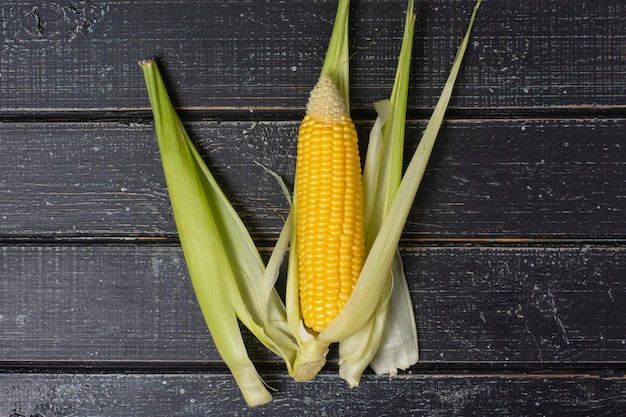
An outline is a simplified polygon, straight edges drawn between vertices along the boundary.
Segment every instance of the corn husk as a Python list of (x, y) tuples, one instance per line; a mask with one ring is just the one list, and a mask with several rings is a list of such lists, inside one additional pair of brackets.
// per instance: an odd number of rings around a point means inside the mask
[[(398, 244), (442, 122), (458, 74), (478, 8), (482, 0), (478, 0), (471, 16), (468, 29), (454, 61), (450, 75), (421, 140), (404, 175), (398, 174), (402, 153), (408, 82), (408, 70), (414, 18), (411, 13), (407, 15), (404, 55), (401, 54), (395, 86), (389, 104), (381, 103), (378, 107), (382, 117), (375, 127), (383, 132), (374, 134), (382, 141), (372, 145), (373, 153), (386, 156), (365, 163), (375, 172), (366, 175), (364, 191), (384, 201), (382, 205), (366, 201), (366, 225), (369, 253), (352, 294), (338, 316), (319, 334), (312, 334), (305, 329), (296, 307), (287, 305), (288, 320), (300, 347), (293, 368), (296, 380), (309, 380), (323, 367), (330, 343), (340, 342), (340, 363), (343, 369), (341, 373), (351, 386), (357, 385), (362, 372), (369, 362), (381, 373), (395, 374), (398, 368), (403, 369), (417, 361), (417, 337), (412, 309), (408, 307), (410, 298), (398, 254)], [(297, 266), (291, 266), (297, 260), (291, 254), (288, 281), (288, 297), (296, 298)], [(332, 36), (328, 50), (344, 48), (336, 42), (347, 43), (347, 39)], [(325, 62), (324, 68), (332, 68), (347, 64), (339, 60), (334, 66)], [(414, 3), (410, 0), (408, 9), (412, 10)], [(333, 34), (343, 32), (335, 27)], [(389, 308), (393, 309), (393, 314), (388, 314)]]
[[(342, 341), (339, 346), (340, 360), (340, 376), (348, 382), (351, 387), (357, 386), (362, 374), (369, 364), (377, 374), (397, 374), (398, 369), (405, 369), (417, 362), (419, 358), (417, 332), (412, 303), (399, 251), (397, 250), (392, 262), (391, 270), (388, 274), (386, 291), (379, 297), (378, 308), (373, 317), (360, 331)], [(405, 122), (411, 57), (415, 20), (413, 0), (408, 3), (402, 44), (399, 56), (394, 86), (389, 100), (384, 100), (375, 104), (378, 115), (370, 134), (363, 175), (365, 199), (365, 232), (366, 248), (369, 252), (399, 186), (402, 176)]]
[[(155, 127), (171, 204), (181, 244), (193, 286), (202, 312), (219, 354), (231, 371), (247, 403), (252, 406), (268, 402), (272, 397), (261, 380), (247, 354), (237, 319), (243, 323), (265, 346), (285, 360), (288, 367), (292, 365), (296, 344), (287, 326), (284, 304), (273, 287), (278, 271), (267, 271), (247, 230), (223, 193), (188, 136), (172, 105), (155, 62), (150, 59), (141, 62), (155, 120)], [(272, 282), (271, 289), (267, 289), (267, 280)], [(263, 288), (264, 298), (258, 297)]]

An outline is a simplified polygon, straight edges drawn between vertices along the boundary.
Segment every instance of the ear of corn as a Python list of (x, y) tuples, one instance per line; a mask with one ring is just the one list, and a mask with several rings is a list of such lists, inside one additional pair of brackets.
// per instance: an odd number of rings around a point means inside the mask
[(315, 376), (324, 364), (329, 343), (318, 343), (317, 335), (339, 314), (350, 295), (360, 272), (364, 258), (362, 182), (356, 130), (349, 116), (348, 0), (340, 0), (328, 49), (319, 80), (311, 92), (305, 117), (299, 130), (293, 213), (293, 228), (287, 288), (287, 313), (291, 328), (300, 346), (294, 365), (294, 379), (308, 380)]
[[(389, 277), (395, 268), (399, 277), (404, 276), (397, 264), (394, 269), (394, 260), (398, 257), (397, 248), (400, 237), (423, 175), (454, 86), (477, 11), (481, 1), (478, 0), (472, 14), (467, 32), (457, 54), (449, 77), (418, 147), (399, 185), (395, 185), (393, 170), (389, 169), (387, 174), (381, 174), (390, 185), (384, 187), (388, 206), (382, 208), (383, 217), (379, 227), (370, 227), (371, 231), (378, 229), (354, 289), (344, 307), (330, 324), (316, 335), (299, 339), (300, 348), (295, 364), (296, 374), (304, 379), (305, 372), (314, 372), (315, 366), (306, 366), (307, 362), (318, 364), (324, 364), (317, 355), (325, 354), (325, 348), (331, 343), (344, 341), (359, 332), (361, 340), (372, 341), (372, 329), (368, 332), (364, 327), (377, 325), (371, 323), (377, 315), (383, 320), (380, 315), (394, 290), (396, 294), (392, 299), (401, 303), (393, 319), (397, 330), (414, 328), (407, 320), (413, 313), (405, 307), (408, 296), (408, 289), (399, 280), (397, 285), (392, 286)], [(417, 354), (413, 329), (407, 338), (401, 338), (399, 343), (406, 343), (406, 349), (402, 348), (400, 356), (406, 360), (405, 364), (393, 364), (388, 353), (397, 348), (386, 349), (385, 339), (381, 341), (383, 348), (380, 352), (378, 365), (380, 371), (394, 373), (397, 367), (404, 367), (412, 361)], [(392, 123), (385, 128), (393, 133), (396, 142), (403, 139), (404, 131), (398, 125), (404, 122), (405, 112), (399, 102), (406, 101), (406, 84), (400, 81), (395, 99), (396, 109), (390, 108), (390, 119)], [(353, 385), (358, 382), (359, 372), (367, 358), (375, 348), (375, 341), (366, 352), (347, 362), (346, 378)], [(386, 334), (398, 334), (396, 330)], [(308, 379), (314, 375), (305, 375)], [(379, 322), (378, 329), (382, 328)]]
[(363, 204), (361, 171), (356, 130), (350, 118), (345, 112), (342, 98), (330, 77), (323, 75), (311, 93), (306, 115), (300, 127), (298, 142), (296, 189), (298, 202), (296, 211), (299, 273), (300, 304), (305, 327), (319, 333), (335, 318), (349, 297), (360, 273), (364, 257), (363, 224)]
[[(481, 0), (477, 1), (468, 28), (439, 101), (404, 176), (401, 170), (411, 45), (414, 25), (413, 0), (409, 0), (403, 44), (391, 98), (375, 105), (379, 115), (370, 138), (364, 176), (361, 181), (356, 134), (349, 116), (347, 21), (349, 0), (339, 0), (335, 25), (318, 85), (313, 89), (304, 121), (300, 130), (298, 163), (292, 208), (266, 268), (243, 224), (221, 190), (187, 135), (170, 102), (155, 64), (149, 60), (141, 62), (155, 118), (155, 126), (174, 215), (188, 269), (201, 309), (220, 355), (231, 370), (247, 403), (252, 406), (270, 401), (271, 397), (247, 355), (237, 321), (241, 321), (262, 343), (285, 361), (289, 374), (299, 381), (312, 379), (324, 364), (329, 344), (340, 341), (340, 375), (354, 387), (368, 363), (378, 373), (394, 374), (417, 361), (417, 337), (410, 296), (397, 246), (441, 124), (469, 39), (469, 35)], [(289, 247), (289, 256), (285, 305), (279, 298), (274, 287), (283, 258)], [(320, 285), (306, 283), (311, 269), (314, 277), (318, 270), (326, 270)], [(309, 299), (308, 288), (323, 288)], [(359, 191), (364, 186), (365, 203)], [(321, 320), (314, 313), (322, 309)], [(319, 184), (330, 185), (329, 191)]]

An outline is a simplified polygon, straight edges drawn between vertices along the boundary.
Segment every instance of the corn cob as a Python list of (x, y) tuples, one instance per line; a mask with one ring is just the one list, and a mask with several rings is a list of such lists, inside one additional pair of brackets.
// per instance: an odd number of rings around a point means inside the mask
[(307, 112), (299, 131), (298, 139), (296, 188), (297, 208), (297, 227), (300, 303), (305, 326), (316, 332), (321, 332), (339, 313), (349, 297), (360, 274), (364, 259), (363, 216), (363, 194), (357, 134), (353, 123), (345, 108), (341, 94), (330, 77), (323, 74), (312, 91), (307, 106)]

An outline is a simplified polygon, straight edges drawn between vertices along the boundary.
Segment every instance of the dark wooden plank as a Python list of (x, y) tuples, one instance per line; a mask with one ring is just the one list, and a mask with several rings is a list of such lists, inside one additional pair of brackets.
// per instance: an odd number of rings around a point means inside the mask
[(159, 415), (192, 417), (197, 416), (348, 416), (482, 416), (486, 415), (509, 416), (617, 416), (626, 414), (626, 381), (622, 378), (609, 380), (581, 375), (564, 378), (552, 375), (537, 377), (519, 375), (512, 377), (483, 376), (460, 378), (453, 376), (414, 376), (391, 379), (371, 376), (364, 379), (358, 388), (350, 389), (337, 377), (319, 376), (314, 382), (296, 384), (283, 375), (267, 375), (267, 383), (279, 389), (271, 403), (251, 409), (246, 407), (231, 377), (224, 375), (57, 375), (30, 374), (26, 375), (0, 375), (0, 415), (10, 417), (40, 416), (53, 417), (86, 415), (101, 416), (154, 416)]
[[(497, 367), (528, 363), (540, 368), (551, 364), (602, 363), (624, 363), (626, 358), (626, 253), (622, 247), (576, 247), (544, 248), (468, 247), (409, 248), (402, 253), (414, 303), (420, 339), (422, 365), (460, 363), (469, 365), (488, 364)], [(178, 247), (146, 245), (140, 246), (3, 246), (0, 250), (0, 364), (35, 361), (122, 362), (162, 361), (167, 362), (219, 361), (201, 317), (187, 275), (183, 257)], [(274, 362), (275, 358), (256, 343), (251, 343), (253, 359), (260, 363)]]
[(87, 235), (94, 236), (173, 233), (175, 229), (169, 210), (169, 201), (155, 137), (149, 126), (80, 123), (61, 126), (50, 124), (1, 124), (0, 156), (4, 170), (0, 177), (0, 220), (3, 234), (24, 236)]
[[(626, 7), (621, 0), (484, 2), (451, 105), (454, 119), (445, 123), (401, 245), (420, 334), (421, 362), (394, 380), (366, 374), (360, 389), (350, 390), (336, 375), (336, 350), (323, 374), (307, 385), (292, 382), (277, 359), (244, 331), (252, 359), (267, 382), (278, 389), (273, 404), (248, 410), (215, 349), (201, 317), (178, 245), (152, 126), (133, 122), (146, 120), (148, 102), (137, 58), (159, 55), (177, 106), (185, 109), (190, 131), (258, 243), (270, 247), (288, 211), (277, 184), (253, 162), (257, 160), (290, 179), (293, 174), (297, 122), (320, 68), (335, 13), (336, 2), (274, 1), (162, 0), (148, 5), (128, 0), (64, 2), (0, 1), (0, 315), (0, 416), (255, 415), (463, 415), (626, 415), (626, 290), (624, 154), (626, 94), (623, 17)], [(406, 0), (354, 0), (352, 6), (352, 103), (360, 120), (370, 116), (371, 103), (390, 94)], [(437, 99), (474, 0), (420, 0), (409, 105), (412, 119), (424, 118)], [(425, 124), (419, 119), (408, 123), (408, 148), (413, 149)], [(371, 122), (358, 121), (364, 139)]]
[[(444, 124), (424, 181), (405, 231), (405, 239), (462, 238), (561, 238), (622, 239), (626, 234), (626, 176), (623, 144), (626, 137), (626, 121), (622, 119), (589, 120), (521, 120), (449, 121)], [(0, 235), (9, 238), (40, 237), (105, 237), (128, 236), (151, 237), (176, 236), (152, 126), (109, 123), (1, 124), (0, 127), (0, 231)], [(275, 239), (287, 214), (288, 205), (274, 179), (256, 165), (257, 161), (277, 171), (289, 181), (293, 176), (297, 122), (189, 123), (189, 130), (238, 211), (256, 238)], [(409, 122), (407, 133), (407, 152), (412, 152), (423, 128), (423, 123)], [(370, 123), (364, 122), (358, 124), (364, 148)]]
[[(335, 2), (290, 1), (277, 3), (269, 0), (240, 2), (173, 0), (154, 2), (149, 6), (130, 0), (90, 2), (74, 2), (4, 0), (0, 5), (2, 55), (0, 59), (0, 110), (4, 112), (147, 108), (147, 100), (137, 60), (154, 54), (162, 57), (180, 106), (197, 109), (250, 108), (304, 108), (307, 95), (319, 72), (334, 18)], [(604, 106), (625, 107), (626, 88), (623, 44), (626, 32), (622, 19), (625, 12), (622, 0), (550, 2), (518, 0), (483, 4), (452, 106), (458, 108), (586, 107), (591, 110)], [(389, 96), (402, 31), (404, 0), (354, 1), (352, 20), (353, 107), (371, 109), (371, 102)], [(416, 109), (432, 108), (438, 96), (473, 5), (474, 0), (425, 0), (417, 3), (418, 16), (410, 107)]]

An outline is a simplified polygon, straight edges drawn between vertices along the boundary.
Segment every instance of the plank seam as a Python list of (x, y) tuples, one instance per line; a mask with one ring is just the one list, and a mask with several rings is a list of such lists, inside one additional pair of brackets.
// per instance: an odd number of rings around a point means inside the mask
[[(435, 363), (421, 362), (409, 370), (398, 374), (400, 378), (423, 377), (497, 377), (522, 379), (539, 378), (586, 378), (612, 380), (626, 379), (626, 362), (579, 362), (565, 363), (561, 362), (529, 363), (480, 363), (476, 364), (458, 363)], [(98, 362), (78, 361), (0, 361), (0, 374), (77, 374), (81, 375), (100, 374), (230, 374), (229, 370), (222, 362), (166, 361), (102, 361)], [(261, 374), (285, 374), (284, 367), (279, 363), (254, 363)], [(339, 366), (331, 361), (319, 375), (335, 376)], [(368, 369), (363, 376), (370, 377), (377, 376)]]
[[(536, 108), (449, 108), (446, 112), (446, 121), (463, 120), (563, 120), (592, 119), (626, 119), (626, 106), (573, 106), (571, 107)], [(152, 112), (148, 109), (106, 109), (68, 110), (34, 109), (27, 111), (8, 111), (0, 112), (0, 123), (102, 123), (106, 122), (126, 124), (152, 124)], [(178, 112), (182, 122), (237, 122), (293, 122), (300, 121), (304, 114), (304, 108), (282, 109), (248, 109), (244, 108), (222, 109), (194, 109), (180, 108)], [(373, 109), (355, 109), (350, 111), (353, 119), (358, 122), (375, 120), (376, 114)], [(407, 112), (407, 121), (425, 121), (429, 119), (433, 109), (412, 109)]]

